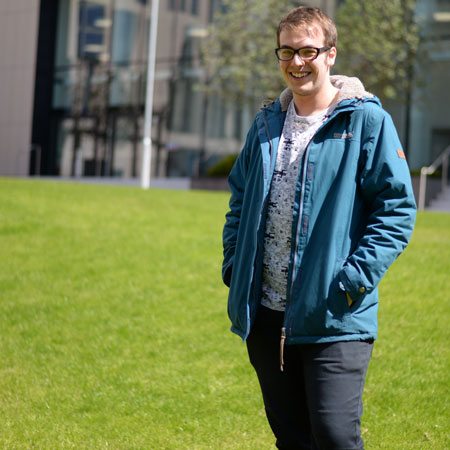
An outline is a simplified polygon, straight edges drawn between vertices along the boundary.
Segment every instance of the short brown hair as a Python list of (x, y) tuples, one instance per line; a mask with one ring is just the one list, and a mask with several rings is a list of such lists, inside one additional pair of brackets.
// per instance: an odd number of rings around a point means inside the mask
[(305, 6), (301, 6), (294, 9), (283, 18), (278, 27), (277, 34), (277, 38), (278, 46), (280, 46), (280, 33), (285, 29), (291, 29), (299, 27), (304, 27), (308, 29), (314, 28), (314, 26), (318, 26), (322, 31), (325, 40), (324, 44), (330, 47), (336, 47), (337, 43), (337, 30), (333, 20), (318, 8)]

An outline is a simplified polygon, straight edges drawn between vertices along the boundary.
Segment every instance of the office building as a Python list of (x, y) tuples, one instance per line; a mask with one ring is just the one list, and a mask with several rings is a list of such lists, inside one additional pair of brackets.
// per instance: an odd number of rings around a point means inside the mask
[[(141, 169), (147, 61), (151, 0), (0, 0), (0, 175), (25, 175), (139, 177)], [(199, 87), (205, 79), (200, 54), (200, 45), (221, 4), (221, 0), (159, 0), (155, 91), (152, 127), (152, 177), (188, 177), (200, 174), (226, 154), (239, 152), (255, 110), (217, 96), (208, 96)], [(406, 149), (411, 169), (431, 163), (450, 142), (448, 74), (450, 70), (450, 0), (418, 0), (417, 15), (423, 30), (423, 65), (419, 59), (415, 78), (421, 82), (413, 89), (411, 105), (386, 105), (393, 116)], [(322, 7), (333, 17), (338, 2), (329, 0), (307, 2)]]

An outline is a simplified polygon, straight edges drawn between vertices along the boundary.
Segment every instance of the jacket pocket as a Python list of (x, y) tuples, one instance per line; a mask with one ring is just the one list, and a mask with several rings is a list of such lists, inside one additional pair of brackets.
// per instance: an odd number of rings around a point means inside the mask
[(352, 303), (353, 304), (349, 305), (347, 297), (346, 291), (340, 287), (340, 281), (339, 275), (342, 271), (345, 260), (339, 260), (336, 264), (333, 276), (328, 294), (327, 303), (328, 309), (333, 318), (340, 320), (346, 315), (351, 314), (357, 307), (358, 301), (352, 298)]
[(341, 320), (345, 317), (343, 316), (350, 314), (356, 307), (354, 301), (350, 307), (348, 304), (346, 292), (342, 290), (339, 286), (339, 280), (335, 279), (333, 282), (328, 294), (327, 303), (328, 311), (334, 319)]

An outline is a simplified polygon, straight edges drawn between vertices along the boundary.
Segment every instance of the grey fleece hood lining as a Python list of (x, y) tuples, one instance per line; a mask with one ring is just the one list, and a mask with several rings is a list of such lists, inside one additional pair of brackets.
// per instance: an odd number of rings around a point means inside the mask
[[(344, 100), (370, 98), (375, 96), (366, 90), (359, 79), (355, 77), (350, 77), (339, 75), (329, 77), (333, 86), (340, 90), (337, 99), (337, 104)], [(293, 93), (288, 87), (280, 94), (280, 102), (282, 111), (286, 111), (293, 97)]]

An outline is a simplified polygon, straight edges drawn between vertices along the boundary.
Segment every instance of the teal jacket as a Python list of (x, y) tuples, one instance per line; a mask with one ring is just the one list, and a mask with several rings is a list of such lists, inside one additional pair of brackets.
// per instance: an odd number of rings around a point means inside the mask
[[(377, 335), (378, 284), (388, 268), (406, 246), (412, 233), (416, 211), (409, 170), (392, 119), (382, 108), (377, 98), (366, 92), (357, 78), (332, 77), (333, 84), (340, 89), (338, 104), (332, 115), (315, 134), (305, 152), (297, 181), (292, 228), (292, 241), (284, 323), (287, 343), (318, 343), (338, 341), (376, 339)], [(223, 280), (229, 287), (228, 311), (233, 331), (246, 340), (260, 304), (263, 242), (267, 204), (279, 141), (292, 93), (286, 89), (275, 103), (265, 107), (258, 113), (249, 132), (244, 146), (229, 176), (231, 198), (223, 233), (224, 258), (222, 272)], [(345, 290), (354, 302), (348, 306)]]

